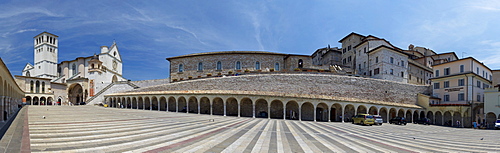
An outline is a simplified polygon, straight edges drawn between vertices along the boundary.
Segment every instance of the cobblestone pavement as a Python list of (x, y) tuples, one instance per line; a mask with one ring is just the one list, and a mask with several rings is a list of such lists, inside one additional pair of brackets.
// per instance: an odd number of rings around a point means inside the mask
[(364, 126), (347, 123), (337, 123), (281, 120), (277, 119), (258, 119), (243, 117), (230, 117), (167, 112), (121, 109), (86, 106), (29, 106), (28, 112), (29, 120), (29, 133), (32, 152), (500, 152), (500, 130), (479, 130), (410, 124), (405, 126), (385, 124), (381, 126)]

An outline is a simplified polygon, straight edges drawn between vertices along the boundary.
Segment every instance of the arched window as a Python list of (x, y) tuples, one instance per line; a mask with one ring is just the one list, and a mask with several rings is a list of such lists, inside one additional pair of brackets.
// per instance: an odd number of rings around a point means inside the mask
[(275, 63), (274, 69), (276, 70), (274, 71), (279, 71), (280, 69), (280, 65), (279, 67), (280, 64), (279, 63)]
[(74, 75), (78, 74), (77, 73), (77, 70), (76, 65), (74, 62), (72, 66), (73, 74)]
[(28, 70), (26, 73), (26, 76), (30, 77), (30, 72)]
[(222, 69), (222, 65), (220, 61), (217, 62), (216, 70), (221, 70)]
[(198, 71), (203, 71), (203, 66), (202, 62), (199, 62), (198, 65)]
[(303, 60), (301, 59), (299, 59), (298, 64), (298, 68), (303, 68)]
[(235, 67), (238, 71), (239, 70), (241, 69), (241, 62), (239, 61), (237, 61)]
[(40, 93), (45, 93), (45, 82), (42, 82), (42, 86), (41, 89), (42, 87), (42, 92)]
[(260, 69), (260, 62), (258, 60), (255, 64), (255, 69), (258, 70)]
[(36, 81), (36, 91), (35, 89), (36, 93), (39, 93), (40, 89), (40, 82), (38, 81)]
[(93, 63), (92, 65), (91, 63), (91, 68), (94, 69), (95, 68)]
[(178, 72), (183, 72), (184, 71), (183, 64), (179, 64)]
[(34, 81), (31, 81), (30, 84), (30, 92), (33, 93), (34, 89)]

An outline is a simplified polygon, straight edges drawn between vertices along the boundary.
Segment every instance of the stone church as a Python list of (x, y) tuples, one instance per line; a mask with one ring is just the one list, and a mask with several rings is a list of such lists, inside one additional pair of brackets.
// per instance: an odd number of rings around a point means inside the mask
[(122, 76), (122, 59), (116, 43), (114, 42), (110, 47), (101, 45), (99, 54), (95, 54), (87, 57), (77, 57), (72, 60), (58, 62), (58, 51), (58, 36), (47, 32), (43, 32), (34, 37), (34, 64), (27, 63), (23, 70), (21, 76), (15, 76), (17, 84), (25, 91), (25, 99), (22, 101), (26, 104), (37, 105), (59, 105), (63, 104), (76, 105), (82, 104), (97, 94), (108, 86), (115, 82), (124, 81), (128, 80)]

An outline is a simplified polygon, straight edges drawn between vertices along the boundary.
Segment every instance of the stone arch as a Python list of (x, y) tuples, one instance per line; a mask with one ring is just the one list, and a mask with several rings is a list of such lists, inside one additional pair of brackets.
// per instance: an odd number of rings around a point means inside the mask
[(253, 117), (253, 103), (251, 99), (249, 98), (243, 98), (242, 100), (241, 98), (240, 105), (240, 112), (241, 110), (240, 115), (242, 117)]
[(381, 107), (383, 108), (380, 108), (379, 114), (382, 118), (384, 123), (388, 122), (389, 118), (390, 120), (388, 110), (386, 107)]
[(224, 104), (222, 98), (218, 97), (217, 97), (213, 99), (212, 110), (213, 111), (213, 115), (224, 115)]
[(47, 105), (53, 105), (53, 98), (52, 97), (48, 97), (47, 100)]
[(315, 117), (316, 121), (320, 121), (327, 122), (329, 120), (328, 117), (328, 108), (329, 108), (327, 104), (323, 103), (319, 103), (316, 107), (316, 112)]
[(40, 105), (46, 105), (46, 97), (43, 97), (43, 95), (40, 99)]
[(412, 115), (412, 111), (411, 110), (407, 110), (405, 116), (404, 116), (406, 119), (408, 123), (412, 123), (413, 122), (412, 117), (413, 119)]
[(404, 108), (403, 110), (402, 108), (398, 110), (398, 115), (396, 116), (401, 117), (405, 117), (405, 113)]
[(26, 99), (26, 105), (32, 105), (32, 100), (31, 96), (27, 96), (25, 97)]
[(83, 95), (83, 88), (80, 84), (76, 83), (75, 83), (71, 85), (70, 86), (68, 91), (68, 95), (69, 103), (75, 104), (79, 104), (81, 102), (85, 101)]
[(368, 114), (377, 115), (379, 115), (378, 109), (374, 106), (371, 106), (369, 109)]
[(366, 106), (362, 105), (359, 105), (357, 108), (357, 112), (356, 110), (357, 114), (367, 114), (368, 110)]
[(427, 115), (427, 119), (428, 117), (431, 123), (429, 124), (436, 124), (434, 116), (434, 113), (432, 111), (428, 111), (426, 117)]
[(167, 101), (165, 97), (163, 96), (161, 96), (159, 100), (160, 100), (160, 108), (159, 106), (160, 111), (167, 111)]
[(130, 97), (125, 98), (127, 99), (127, 105), (125, 107), (130, 109), (132, 105), (132, 102)]
[(390, 108), (389, 113), (389, 118), (391, 119), (397, 117), (397, 109), (395, 108)]
[(436, 123), (436, 125), (443, 125), (443, 116), (441, 112), (440, 111), (436, 111), (438, 112), (435, 112), (435, 119), (434, 123)]
[(155, 96), (154, 95), (151, 99), (151, 101), (152, 107), (151, 105), (152, 109), (153, 110), (159, 110), (159, 105), (160, 105), (157, 97)]
[(200, 114), (208, 114), (212, 113), (210, 111), (210, 102), (209, 98), (205, 97), (201, 97), (203, 98), (200, 98)]
[(116, 75), (113, 75), (112, 80), (110, 80), (114, 83), (118, 81), (118, 79)]
[(448, 126), (452, 126), (453, 125), (452, 116), (450, 111), (446, 111), (443, 116), (444, 121), (444, 125)]
[(295, 101), (288, 101), (286, 104), (286, 118), (288, 119), (295, 120), (299, 119), (299, 106), (297, 102)]
[(152, 110), (151, 101), (149, 97), (144, 97), (144, 102), (145, 110)]
[(132, 109), (138, 109), (138, 102), (136, 97), (132, 97), (132, 101), (131, 105)]
[(309, 102), (306, 102), (302, 104), (301, 109), (301, 120), (306, 121), (313, 121), (314, 119), (314, 108), (313, 104)]
[(188, 108), (187, 108), (190, 114), (191, 113), (198, 113), (199, 109), (198, 111), (198, 101), (196, 97), (192, 96), (188, 99)]
[(423, 118), (427, 117), (425, 116), (425, 112), (424, 111), (420, 111), (420, 116), (418, 117)]
[(418, 110), (414, 110), (413, 112), (413, 116), (412, 121), (414, 122), (418, 120), (419, 119), (419, 115)]
[(333, 121), (337, 122), (341, 122), (342, 120), (341, 115), (342, 117), (342, 105), (338, 103), (336, 103), (332, 105), (330, 111), (330, 120)]
[(345, 107), (345, 111), (343, 117), (344, 115), (344, 120), (348, 122), (349, 120), (350, 122), (353, 116), (354, 116), (356, 112), (354, 107), (355, 106), (351, 104), (347, 104)]
[(284, 108), (283, 106), (284, 106), (282, 101), (278, 100), (274, 100), (271, 102), (270, 111), (271, 109), (270, 114), (270, 118), (281, 119), (283, 119), (283, 114), (284, 116), (283, 112)]
[(226, 100), (226, 112), (227, 116), (238, 116), (238, 103), (236, 98), (232, 97), (231, 97)]
[(181, 98), (180, 96), (177, 100), (177, 108), (178, 112), (187, 112), (187, 105), (186, 100), (185, 98), (181, 96)]
[(142, 97), (138, 97), (138, 109), (145, 109), (144, 106), (144, 102)]
[(268, 114), (269, 116), (268, 107), (268, 102), (266, 100), (262, 99), (258, 99), (257, 101), (256, 99), (255, 110), (256, 117), (264, 118), (268, 118), (269, 117)]
[(166, 111), (175, 112), (177, 111), (176, 99), (172, 96), (168, 98), (168, 103), (167, 101), (168, 105), (167, 103), (168, 106), (168, 110)]
[(497, 119), (496, 120), (496, 115), (492, 112), (488, 112), (486, 115), (486, 120), (485, 122), (487, 123), (488, 127), (485, 128), (489, 128), (487, 129), (492, 128), (493, 128)]
[[(453, 113), (453, 121), (456, 123), (455, 126), (460, 127), (458, 126), (462, 127), (463, 127), (463, 123), (462, 125), (463, 120), (462, 116), (460, 112), (457, 111)], [(457, 125), (457, 122), (455, 121), (459, 121), (460, 123), (460, 125)]]

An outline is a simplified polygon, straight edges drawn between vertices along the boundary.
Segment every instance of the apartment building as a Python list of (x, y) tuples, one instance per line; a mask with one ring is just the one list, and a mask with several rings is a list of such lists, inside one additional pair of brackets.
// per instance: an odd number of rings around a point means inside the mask
[(492, 71), (487, 66), (482, 63), (471, 57), (470, 57), (457, 60), (433, 65), (434, 75), (433, 79), (431, 77), (433, 92), (433, 96), (436, 97), (441, 98), (441, 100), (435, 103), (430, 104), (459, 104), (482, 103), (484, 102), (484, 94), (485, 88), (491, 87), (492, 83)]

